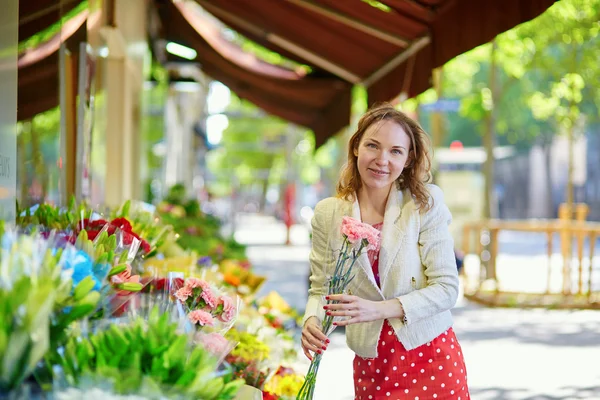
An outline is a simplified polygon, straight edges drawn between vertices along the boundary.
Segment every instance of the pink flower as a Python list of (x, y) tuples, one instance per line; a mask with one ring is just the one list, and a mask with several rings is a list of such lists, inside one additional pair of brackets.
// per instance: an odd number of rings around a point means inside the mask
[[(140, 284), (140, 275), (131, 275), (131, 266), (127, 265), (126, 269), (120, 273), (111, 277), (111, 284), (116, 285), (127, 283), (133, 283)], [(132, 293), (127, 290), (118, 290), (117, 293), (119, 295), (126, 295)]]
[(232, 298), (228, 296), (221, 296), (219, 299), (219, 305), (223, 305), (223, 312), (217, 317), (223, 322), (230, 322), (233, 318), (236, 312), (236, 308), (234, 302)]
[(219, 356), (224, 356), (226, 351), (229, 350), (230, 344), (228, 340), (219, 333), (213, 333), (201, 336), (200, 339), (205, 349), (214, 355)]
[(341, 231), (343, 235), (347, 237), (349, 242), (355, 247), (359, 246), (364, 239), (368, 242), (367, 250), (378, 250), (380, 246), (380, 231), (368, 224), (359, 221), (353, 218), (345, 216), (342, 220), (342, 224)]
[(207, 305), (209, 308), (214, 309), (217, 305), (217, 300), (215, 296), (210, 288), (203, 288), (202, 290), (201, 297)]
[(214, 320), (211, 314), (205, 311), (201, 310), (194, 310), (188, 314), (188, 318), (192, 323), (197, 324), (201, 326), (213, 326), (214, 324)]
[(178, 299), (182, 302), (185, 302), (191, 295), (192, 297), (192, 290), (190, 287), (184, 286), (176, 291), (175, 296)]
[(184, 285), (190, 288), (202, 288), (202, 290), (209, 289), (210, 289), (210, 284), (207, 282), (203, 280), (196, 278), (191, 277), (186, 279)]
[(366, 224), (362, 224), (361, 230), (361, 234), (362, 238), (367, 240), (368, 244), (367, 251), (374, 250), (379, 250), (380, 246), (380, 242), (381, 234), (379, 230), (370, 225)]
[(347, 237), (349, 242), (353, 245), (360, 242), (362, 238), (360, 234), (360, 228), (361, 222), (355, 219), (350, 217), (344, 216), (342, 220), (341, 233)]

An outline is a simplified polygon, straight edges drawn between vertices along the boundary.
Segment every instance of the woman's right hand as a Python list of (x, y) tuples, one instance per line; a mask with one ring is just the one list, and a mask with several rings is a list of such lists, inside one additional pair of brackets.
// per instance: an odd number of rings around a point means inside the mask
[(312, 361), (312, 356), (310, 352), (321, 354), (325, 350), (330, 341), (325, 334), (321, 331), (321, 327), (318, 318), (313, 316), (307, 319), (303, 327), (301, 343), (304, 353), (308, 359)]

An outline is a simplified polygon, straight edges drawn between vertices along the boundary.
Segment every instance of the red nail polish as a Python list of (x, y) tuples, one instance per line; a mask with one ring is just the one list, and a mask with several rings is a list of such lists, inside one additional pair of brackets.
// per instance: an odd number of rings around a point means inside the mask
[(332, 313), (328, 311), (327, 310), (326, 315), (330, 316), (331, 314)]
[(323, 309), (327, 309), (329, 307), (327, 306), (323, 306)]
[(327, 301), (328, 300), (331, 298), (328, 296), (325, 297)]
[(326, 343), (329, 344), (330, 342), (329, 338), (328, 340), (327, 338)]
[(321, 348), (324, 350), (328, 349), (324, 346)]
[(318, 354), (322, 354), (322, 350), (318, 350), (318, 352), (317, 350)]

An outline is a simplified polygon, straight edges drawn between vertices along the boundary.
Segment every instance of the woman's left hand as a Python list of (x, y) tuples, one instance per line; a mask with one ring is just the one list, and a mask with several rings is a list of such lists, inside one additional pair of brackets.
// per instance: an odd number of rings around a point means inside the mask
[(350, 317), (350, 318), (334, 322), (334, 325), (340, 326), (344, 326), (357, 323), (369, 322), (386, 318), (385, 313), (385, 306), (383, 302), (367, 300), (354, 295), (337, 294), (337, 295), (328, 295), (327, 300), (340, 302), (337, 304), (330, 304), (323, 306), (327, 314), (336, 317)]

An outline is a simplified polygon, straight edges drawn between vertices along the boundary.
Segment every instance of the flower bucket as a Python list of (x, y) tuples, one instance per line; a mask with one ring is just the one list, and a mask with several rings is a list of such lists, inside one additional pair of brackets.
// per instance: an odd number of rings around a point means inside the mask
[(262, 391), (254, 387), (247, 385), (243, 385), (238, 392), (235, 398), (235, 400), (261, 400), (263, 399), (263, 395)]

